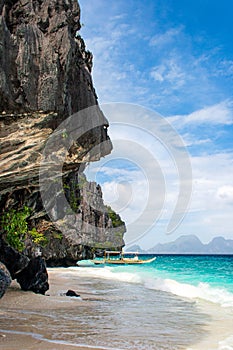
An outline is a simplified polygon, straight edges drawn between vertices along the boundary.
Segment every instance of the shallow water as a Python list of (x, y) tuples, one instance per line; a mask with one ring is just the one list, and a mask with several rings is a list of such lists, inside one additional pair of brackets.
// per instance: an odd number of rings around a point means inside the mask
[[(179, 350), (183, 349), (228, 350), (233, 349), (233, 307), (233, 295), (228, 270), (227, 279), (220, 278), (224, 273), (224, 269), (228, 269), (233, 260), (212, 261), (205, 258), (179, 257), (158, 257), (154, 265), (132, 266), (96, 267), (90, 268), (80, 267), (49, 269), (50, 281), (52, 287), (48, 297), (41, 297), (38, 305), (25, 304), (23, 300), (18, 305), (13, 305), (9, 308), (5, 307), (0, 315), (0, 328), (11, 331), (28, 332), (39, 338), (63, 344), (80, 344), (105, 348), (127, 350), (154, 349), (158, 350), (166, 349)], [(67, 298), (63, 294), (69, 287), (81, 293), (82, 299)], [(33, 293), (23, 293), (23, 298), (34, 298)], [(206, 271), (209, 263), (209, 273)], [(54, 286), (54, 277), (57, 281)]]
[(0, 315), (0, 328), (25, 332), (31, 332), (34, 336), (48, 339), (56, 342), (60, 341), (71, 344), (82, 344), (114, 349), (184, 349), (204, 335), (203, 327), (208, 316), (199, 313), (194, 303), (190, 303), (168, 293), (146, 289), (142, 285), (116, 281), (93, 279), (80, 277), (78, 271), (66, 271), (65, 272), (67, 283), (72, 277), (72, 286), (78, 285), (76, 289), (85, 290), (91, 292), (82, 300), (76, 299), (71, 308), (61, 294), (63, 290), (57, 291), (57, 296), (51, 296), (57, 298), (57, 306), (49, 310), (40, 305), (38, 309), (18, 309), (5, 310), (4, 315)]

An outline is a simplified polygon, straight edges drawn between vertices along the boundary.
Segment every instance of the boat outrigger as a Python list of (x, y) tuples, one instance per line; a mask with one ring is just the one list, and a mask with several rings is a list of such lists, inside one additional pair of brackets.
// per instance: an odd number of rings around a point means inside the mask
[[(108, 264), (124, 265), (125, 264), (144, 264), (153, 262), (156, 258), (157, 257), (155, 257), (148, 259), (139, 259), (138, 254), (139, 253), (129, 253), (127, 252), (125, 257), (123, 251), (105, 251), (104, 256), (102, 259), (96, 259), (92, 260), (95, 265)], [(131, 258), (130, 255), (134, 255)]]

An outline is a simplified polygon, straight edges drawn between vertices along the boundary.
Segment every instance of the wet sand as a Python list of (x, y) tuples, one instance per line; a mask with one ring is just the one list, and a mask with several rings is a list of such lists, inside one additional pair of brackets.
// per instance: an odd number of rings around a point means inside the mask
[(205, 312), (208, 306), (208, 311), (211, 316), (210, 322), (206, 326), (206, 337), (196, 344), (187, 348), (187, 350), (233, 350), (233, 313), (231, 308), (223, 308), (217, 304), (209, 303), (208, 305), (204, 302), (199, 302), (199, 308), (201, 312)]
[[(28, 350), (46, 350), (73, 349), (88, 350), (105, 349), (102, 347), (92, 347), (97, 343), (91, 341), (92, 346), (87, 345), (85, 341), (86, 337), (86, 330), (92, 332), (93, 328), (90, 324), (82, 326), (82, 320), (85, 319), (85, 310), (92, 310), (95, 318), (96, 314), (96, 307), (103, 296), (93, 293), (93, 284), (84, 283), (80, 278), (77, 280), (72, 279), (72, 271), (65, 269), (48, 269), (50, 288), (45, 297), (40, 295), (29, 292), (23, 292), (17, 283), (13, 282), (4, 296), (0, 301), (0, 349), (5, 350), (19, 350), (23, 349)], [(227, 308), (226, 309), (214, 304), (199, 301), (198, 306), (201, 316), (208, 308), (210, 317), (204, 328), (204, 332), (207, 336), (202, 337), (194, 344), (187, 347), (186, 350), (228, 350), (233, 349), (233, 339), (232, 335), (233, 319), (232, 310)], [(60, 314), (67, 316), (69, 314), (75, 315), (74, 320), (80, 323), (81, 327), (77, 328), (76, 341), (69, 332), (69, 318), (65, 317), (61, 319), (60, 326), (62, 323), (62, 332), (68, 332), (65, 338), (61, 337), (57, 329), (56, 316), (58, 310)], [(75, 290), (82, 298), (67, 297), (63, 294), (69, 289)], [(115, 349), (109, 342), (106, 349)], [(95, 330), (88, 335), (95, 338)], [(67, 341), (60, 341), (57, 339), (67, 339)], [(65, 329), (67, 323), (68, 327)]]
[[(78, 345), (70, 346), (72, 345), (53, 343), (49, 343), (49, 342), (33, 338), (32, 336), (27, 335), (11, 334), (7, 334), (3, 332), (0, 332), (0, 349), (8, 350), (64, 350), (70, 350), (96, 350), (97, 348), (80, 346)], [(100, 350), (100, 348), (97, 349)]]
[[(82, 288), (77, 291), (81, 295), (81, 299), (73, 297), (68, 297), (63, 294), (69, 289), (76, 290), (74, 285), (72, 285), (72, 281), (67, 282), (67, 279), (61, 276), (56, 273), (50, 272), (49, 277), (50, 288), (45, 296), (29, 292), (22, 291), (17, 283), (14, 280), (11, 285), (3, 297), (0, 301), (0, 314), (1, 318), (0, 327), (0, 349), (19, 350), (23, 349), (27, 350), (31, 349), (36, 350), (51, 350), (68, 349), (91, 350), (102, 349), (98, 348), (79, 344), (70, 344), (52, 340), (51, 341), (49, 333), (46, 332), (46, 322), (44, 325), (43, 334), (37, 333), (33, 323), (34, 321), (32, 316), (30, 319), (30, 323), (18, 323), (14, 322), (14, 314), (23, 310), (32, 314), (35, 310), (36, 317), (38, 317), (38, 310), (42, 309), (47, 311), (59, 308), (70, 309), (77, 308), (77, 303), (82, 303), (82, 307), (89, 307), (88, 299), (90, 296), (87, 291)], [(4, 315), (6, 320), (12, 317), (12, 323), (10, 328), (9, 326), (9, 320), (7, 325), (4, 321)]]

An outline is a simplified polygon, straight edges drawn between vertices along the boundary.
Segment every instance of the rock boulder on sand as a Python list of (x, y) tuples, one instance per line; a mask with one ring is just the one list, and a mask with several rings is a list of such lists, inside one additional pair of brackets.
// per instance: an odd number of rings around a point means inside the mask
[[(49, 289), (48, 278), (45, 262), (41, 257), (38, 257), (30, 259), (26, 256), (18, 252), (13, 248), (8, 245), (0, 238), (0, 261), (4, 262), (5, 265), (1, 264), (6, 267), (3, 270), (0, 265), (0, 270), (2, 274), (1, 284), (3, 293), (9, 285), (11, 281), (11, 278), (17, 280), (23, 290), (28, 290), (32, 291), (36, 293), (44, 294)], [(5, 273), (6, 277), (3, 277)]]
[(11, 277), (9, 272), (4, 264), (0, 262), (0, 297), (1, 299), (11, 282)]

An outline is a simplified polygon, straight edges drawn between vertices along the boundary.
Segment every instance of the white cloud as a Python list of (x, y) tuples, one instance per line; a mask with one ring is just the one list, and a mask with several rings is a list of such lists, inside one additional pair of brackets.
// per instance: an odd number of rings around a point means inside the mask
[(223, 201), (227, 204), (229, 204), (233, 205), (233, 186), (228, 186), (224, 185), (219, 188), (217, 192), (217, 199), (221, 201)]
[[(109, 104), (100, 106), (110, 121), (111, 137), (114, 146), (112, 154), (100, 161), (99, 167), (94, 169), (97, 174), (96, 178), (102, 178), (102, 186), (105, 200), (117, 211), (119, 212), (128, 225), (128, 231), (125, 237), (128, 242), (141, 235), (161, 217), (168, 224), (174, 211), (176, 212), (173, 222), (175, 226), (178, 223), (179, 219), (184, 213), (190, 192), (185, 189), (190, 190), (188, 181), (190, 172), (188, 155), (184, 151), (180, 137), (166, 120), (154, 112), (136, 105), (126, 104)], [(122, 168), (123, 160), (125, 165), (128, 160), (131, 164)], [(116, 162), (116, 166), (113, 166), (112, 160)], [(179, 198), (179, 190), (182, 194)], [(177, 204), (180, 197), (181, 201)]]
[[(207, 243), (216, 236), (222, 236), (226, 238), (233, 239), (233, 218), (232, 214), (233, 206), (233, 153), (217, 153), (219, 154), (196, 156), (191, 158), (193, 173), (193, 192), (189, 210), (182, 223), (172, 235), (166, 236), (167, 214), (168, 216), (170, 208), (168, 205), (168, 211), (166, 215), (162, 216), (157, 225), (143, 238), (139, 241), (142, 247), (149, 248), (159, 242), (164, 242), (171, 241), (183, 234), (196, 234), (203, 242)], [(176, 195), (173, 187), (169, 187), (169, 196), (174, 200)]]
[(220, 196), (218, 194), (223, 193), (223, 189), (230, 188), (233, 183), (232, 175), (233, 171), (233, 154), (229, 153), (219, 153), (217, 154), (192, 157), (193, 175), (195, 202), (193, 199), (193, 208), (196, 210), (202, 208), (214, 210), (220, 205), (225, 205), (225, 203), (219, 203)]
[[(173, 238), (183, 234), (194, 234), (200, 237), (201, 240), (207, 242), (217, 235), (222, 235), (229, 238), (233, 238), (233, 234), (232, 230), (233, 222), (232, 212), (233, 206), (233, 181), (232, 177), (233, 169), (233, 154), (221, 153), (212, 155), (192, 156), (191, 160), (193, 172), (193, 191), (190, 206), (186, 216), (182, 223), (172, 235), (167, 238), (166, 231), (168, 222), (174, 209), (174, 204), (177, 199), (179, 188), (179, 182), (175, 168), (171, 166), (170, 159), (165, 157), (159, 164), (166, 178), (166, 195), (162, 192), (155, 193), (154, 202), (162, 200), (164, 206), (159, 208), (162, 210), (160, 216), (156, 209), (147, 212), (147, 221), (149, 219), (156, 224), (142, 239), (142, 245), (149, 247), (153, 246), (156, 242), (156, 235), (160, 233), (160, 241), (173, 240)], [(112, 205), (114, 209), (119, 211), (125, 221), (129, 225), (139, 217), (144, 212), (150, 189), (148, 186), (148, 181), (140, 171), (125, 169), (108, 169), (107, 167), (103, 170), (112, 177), (111, 181), (104, 182), (102, 186), (105, 200)], [(132, 238), (139, 237), (143, 229), (143, 216), (140, 220), (141, 224), (133, 234), (131, 230), (128, 237), (126, 233), (126, 242), (130, 242)], [(155, 188), (156, 184), (156, 173), (153, 174), (149, 183)], [(148, 172), (154, 172), (148, 163)]]
[(230, 60), (224, 59), (219, 62), (217, 67), (213, 71), (213, 75), (219, 77), (217, 76), (221, 76), (232, 77), (233, 75), (233, 60)]
[(160, 47), (165, 45), (170, 44), (180, 35), (183, 29), (183, 27), (182, 26), (175, 28), (171, 28), (166, 31), (166, 32), (159, 34), (156, 35), (151, 38), (150, 43), (151, 46), (155, 46)]
[(176, 115), (168, 118), (168, 120), (176, 126), (180, 128), (186, 125), (199, 125), (203, 124), (212, 125), (233, 125), (233, 101), (228, 100), (208, 107), (203, 108), (192, 113), (187, 115)]
[(136, 221), (138, 217), (142, 214), (145, 209), (146, 204), (148, 199), (148, 194), (147, 181), (143, 180), (139, 180), (135, 179), (132, 183), (127, 182), (119, 183), (115, 181), (109, 182), (105, 182), (102, 187), (104, 194), (104, 199), (106, 204), (110, 205), (121, 215), (122, 219), (126, 221), (127, 225), (130, 225), (131, 223)]
[(156, 81), (161, 82), (165, 82), (171, 84), (173, 89), (175, 88), (175, 89), (179, 88), (185, 84), (186, 79), (186, 75), (182, 68), (175, 58), (170, 58), (172, 59), (164, 60), (162, 64), (159, 65), (152, 68), (151, 73), (151, 77)]
[[(88, 48), (94, 55), (94, 62), (93, 75), (95, 88), (101, 102), (120, 101), (139, 103), (150, 108), (154, 108), (167, 115), (182, 113), (183, 105), (186, 113), (204, 106), (214, 104), (216, 100), (225, 99), (230, 96), (230, 80), (226, 81), (226, 77), (232, 77), (233, 65), (232, 60), (224, 56), (220, 47), (214, 47), (206, 43), (206, 38), (197, 32), (194, 38), (182, 23), (175, 26), (166, 20), (162, 25), (160, 15), (155, 22), (146, 24), (142, 15), (147, 7), (139, 3), (135, 6), (132, 2), (118, 2), (112, 1), (110, 5), (107, 0), (89, 1), (81, 0), (82, 17), (85, 24), (81, 31)], [(149, 13), (144, 13), (145, 17), (151, 18)]]
[[(106, 0), (90, 1), (81, 0), (83, 11), (87, 12), (87, 18), (81, 32), (84, 36), (87, 47), (94, 55), (94, 83), (101, 102), (118, 101), (134, 102), (154, 108), (159, 108), (160, 112), (172, 115), (166, 119), (183, 134), (185, 146), (199, 146), (199, 155), (191, 157), (193, 170), (193, 194), (190, 212), (174, 235), (186, 233), (199, 234), (203, 240), (209, 240), (215, 235), (231, 235), (233, 226), (231, 202), (232, 192), (233, 154), (221, 153), (214, 147), (214, 136), (233, 124), (233, 101), (228, 98), (231, 92), (227, 85), (224, 91), (223, 85), (227, 82), (223, 77), (230, 77), (233, 73), (233, 61), (219, 55), (218, 48), (200, 49), (200, 45), (193, 51), (193, 40), (182, 26), (170, 28), (162, 33), (154, 35), (148, 32), (143, 39), (143, 29), (138, 22), (130, 22), (130, 15), (124, 6), (124, 2), (112, 2), (110, 7)], [(103, 187), (104, 193), (109, 202), (113, 201), (118, 209), (130, 199), (128, 209), (123, 214), (127, 220), (136, 217), (145, 203), (146, 181), (131, 169), (111, 169), (106, 166)], [(120, 131), (122, 147), (119, 154), (127, 155), (128, 145), (122, 142), (122, 138), (136, 142), (140, 140), (143, 147), (150, 151), (159, 163), (159, 167), (153, 167), (147, 162), (150, 176), (156, 178), (161, 168), (166, 174), (166, 184), (167, 194), (162, 215), (156, 227), (147, 237), (150, 246), (157, 242), (154, 235), (155, 230), (165, 236), (169, 216), (177, 196), (177, 172), (161, 147), (147, 135), (136, 133), (134, 140), (130, 139), (132, 132), (124, 127)], [(152, 130), (158, 121), (150, 122), (144, 117), (145, 129)], [(135, 163), (144, 156), (136, 147), (133, 151)], [(137, 194), (137, 200), (133, 199), (130, 189)], [(154, 193), (157, 201), (163, 194)], [(149, 216), (141, 219), (147, 220), (154, 215), (149, 211)], [(169, 135), (169, 142), (175, 143)], [(113, 132), (112, 137), (120, 137)], [(205, 126), (205, 134), (201, 133)], [(153, 184), (156, 189), (156, 180)], [(139, 226), (136, 230), (141, 231)], [(112, 124), (110, 119), (110, 130)], [(205, 152), (201, 154), (200, 149)]]
[(186, 133), (182, 135), (184, 142), (184, 143), (186, 147), (193, 146), (207, 146), (211, 144), (212, 143), (212, 139), (210, 138), (202, 138), (201, 139), (202, 135), (199, 135), (199, 139), (197, 135), (194, 136), (189, 134), (190, 133)]
[[(188, 162), (182, 162), (182, 157), (175, 156), (175, 162), (165, 145), (170, 142), (176, 147), (176, 141), (163, 121), (148, 112), (143, 114), (140, 106), (128, 105), (124, 109), (120, 103), (101, 106), (104, 112), (110, 120), (111, 137), (113, 141), (114, 147), (112, 154), (94, 165), (95, 173), (102, 172), (102, 187), (105, 199), (115, 210), (119, 212), (128, 225), (128, 232), (125, 237), (128, 243), (146, 232), (148, 222), (153, 226), (141, 240), (146, 247), (153, 246), (156, 242), (156, 236), (159, 232), (161, 242), (167, 239), (166, 233), (167, 226), (173, 212), (179, 194), (181, 174), (177, 171), (176, 164), (185, 171)], [(192, 183), (193, 189), (191, 202), (185, 218), (181, 224), (172, 235), (171, 240), (182, 234), (196, 234), (204, 241), (208, 241), (216, 235), (222, 235), (229, 238), (232, 233), (233, 220), (232, 216), (233, 194), (233, 153), (222, 152), (211, 154), (207, 146), (205, 153), (193, 156), (189, 155), (192, 166)], [(187, 143), (200, 144), (204, 147), (210, 144), (211, 139), (202, 139), (188, 138), (189, 134), (186, 133)], [(131, 162), (130, 166), (120, 167), (118, 162), (121, 158)], [(116, 166), (108, 162), (112, 159), (117, 161)], [(151, 196), (152, 200), (148, 209), (147, 205)], [(136, 125), (139, 118), (142, 127)], [(197, 122), (202, 122), (202, 118), (196, 118)], [(185, 176), (182, 181), (184, 186), (186, 180)], [(132, 118), (128, 119), (131, 111)], [(118, 123), (113, 122), (118, 118)]]
[[(205, 155), (196, 157), (192, 157), (193, 175), (193, 194), (190, 209), (190, 213), (196, 213), (194, 216), (194, 221), (195, 227), (199, 225), (199, 229), (192, 233), (200, 234), (205, 237), (206, 234), (214, 236), (217, 235), (233, 234), (232, 229), (233, 219), (232, 215), (233, 193), (233, 181), (232, 177), (233, 169), (233, 154), (221, 153), (211, 155)], [(188, 230), (192, 230), (192, 226), (190, 225)]]

